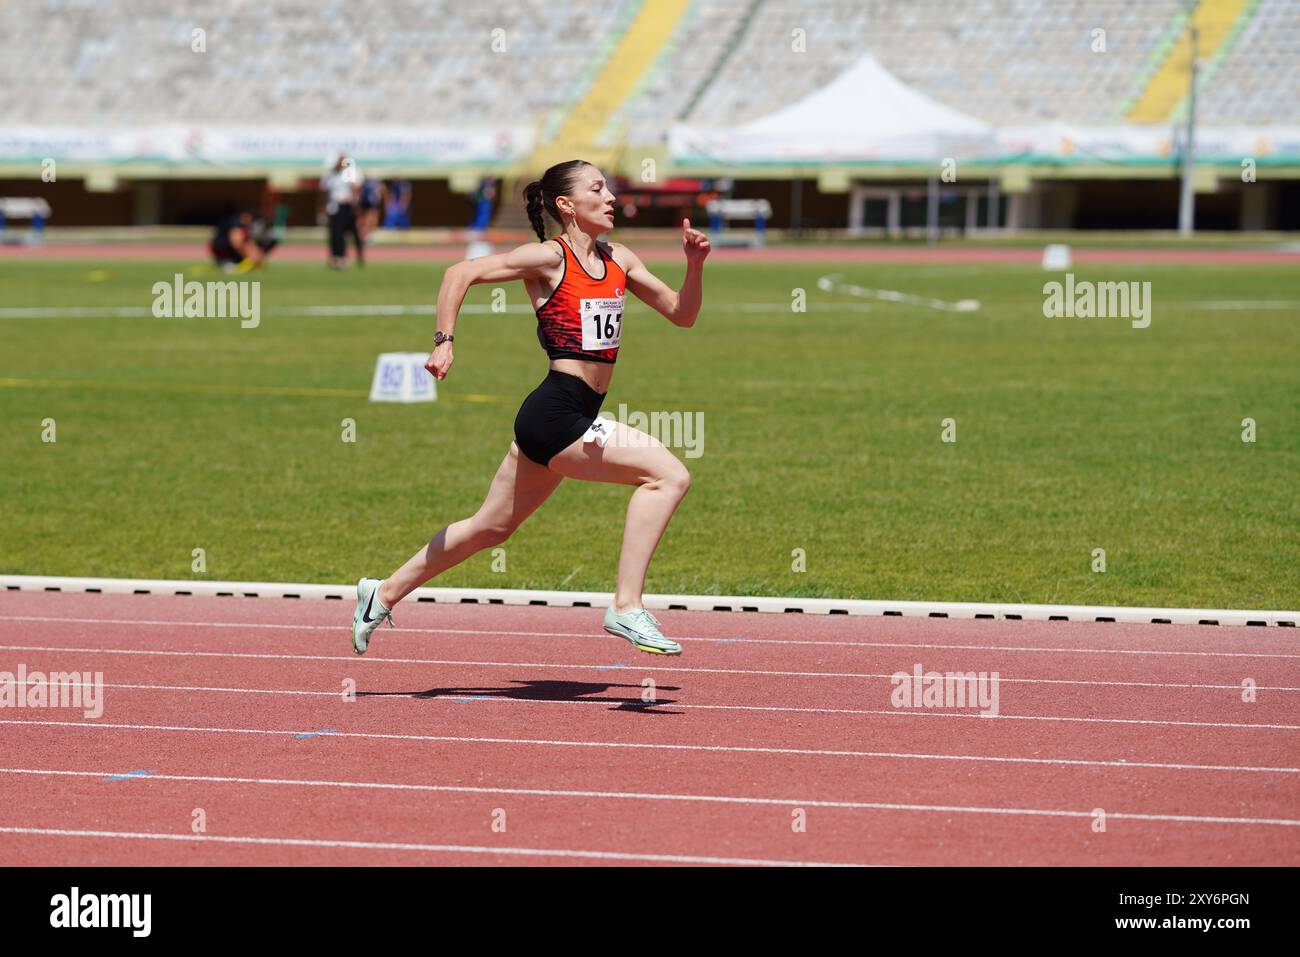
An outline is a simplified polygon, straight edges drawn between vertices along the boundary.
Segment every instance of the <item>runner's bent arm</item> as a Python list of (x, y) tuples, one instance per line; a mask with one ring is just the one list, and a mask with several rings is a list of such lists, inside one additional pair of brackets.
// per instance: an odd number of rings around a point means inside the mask
[[(508, 282), (513, 280), (546, 278), (549, 271), (563, 261), (563, 253), (551, 243), (528, 243), (509, 252), (457, 263), (448, 268), (444, 273), (438, 296), (436, 329), (450, 335), (454, 334), (457, 316), (469, 287), (475, 284)], [(444, 379), (452, 362), (452, 342), (444, 342), (433, 350), (425, 367), (438, 379)]]
[(694, 326), (702, 301), (702, 277), (703, 263), (710, 249), (709, 242), (703, 233), (690, 227), (689, 220), (684, 220), (683, 243), (687, 261), (686, 274), (680, 291), (675, 292), (646, 268), (640, 259), (625, 246), (619, 245), (628, 263), (626, 271), (629, 291), (678, 326), (688, 328)]

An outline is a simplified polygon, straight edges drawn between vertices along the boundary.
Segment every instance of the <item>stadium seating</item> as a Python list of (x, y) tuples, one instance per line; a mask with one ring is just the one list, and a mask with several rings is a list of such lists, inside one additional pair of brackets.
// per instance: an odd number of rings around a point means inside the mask
[(1300, 88), (1300, 4), (1294, 0), (1259, 0), (1255, 10), (1220, 63), (1210, 65), (1198, 114), (1225, 124), (1276, 124), (1295, 123), (1300, 116), (1297, 93)]
[[(955, 6), (948, 0), (871, 0), (858, 4), (822, 0), (794, 5), (762, 4), (743, 41), (687, 120), (692, 123), (741, 122), (771, 110), (773, 92), (778, 90), (782, 102), (790, 102), (825, 84), (868, 50), (901, 79), (944, 103), (991, 123), (1027, 123), (1066, 118), (1076, 122), (1115, 122), (1125, 101), (1140, 90), (1148, 60), (1181, 9), (1181, 0), (1145, 0), (1140, 5), (1123, 0), (1089, 0), (1077, 3), (1045, 3), (1034, 0), (974, 0)], [(807, 53), (791, 52), (793, 30), (804, 30)], [(1105, 52), (1093, 52), (1093, 29), (1105, 29)], [(727, 0), (708, 0), (724, 7)]]
[[(28, 0), (0, 5), (0, 36), (19, 37), (0, 59), (0, 114), (8, 124), (132, 125), (155, 123), (359, 124), (544, 123), (554, 130), (587, 90), (602, 52), (639, 10), (639, 0), (507, 0), (486, 4), (430, 0), (193, 0), (182, 15), (170, 0), (132, 0), (130, 17), (108, 0)], [(904, 81), (949, 105), (994, 124), (1121, 122), (1159, 66), (1186, 18), (1185, 0), (963, 0), (799, 0), (695, 0), (633, 94), (616, 110), (600, 136), (606, 141), (653, 142), (674, 122), (735, 124), (769, 112), (823, 86), (867, 51)], [(1248, 6), (1221, 51), (1207, 63), (1201, 118), (1207, 124), (1300, 122), (1300, 1), (1260, 0)], [(194, 29), (206, 30), (206, 53), (190, 49)], [(506, 52), (492, 51), (493, 30), (505, 30)], [(1095, 29), (1105, 30), (1105, 53), (1093, 50)], [(802, 30), (806, 52), (793, 51), (794, 30)]]
[[(445, 0), (368, 0), (363, 4), (337, 0), (196, 0), (181, 15), (169, 0), (132, 0), (130, 17), (121, 15), (121, 4), (83, 0), (28, 0), (0, 6), (0, 36), (23, 37), (0, 58), (0, 115), (9, 123), (134, 125), (155, 122), (444, 124), (472, 119), (488, 122), (529, 122), (573, 103), (585, 91), (583, 66), (593, 60), (592, 36), (607, 36), (639, 5), (633, 0), (549, 0), (544, 4), (515, 0), (482, 5)], [(192, 30), (205, 30), (206, 53), (191, 50)], [(505, 52), (493, 51), (493, 30), (504, 30)]]

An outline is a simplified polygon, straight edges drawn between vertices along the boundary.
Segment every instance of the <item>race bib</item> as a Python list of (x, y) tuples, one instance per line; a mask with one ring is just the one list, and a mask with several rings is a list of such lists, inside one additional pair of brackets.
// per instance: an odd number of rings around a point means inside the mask
[(595, 351), (618, 348), (621, 341), (621, 324), (623, 316), (624, 298), (611, 298), (581, 299), (580, 304), (582, 327), (582, 347), (584, 351)]

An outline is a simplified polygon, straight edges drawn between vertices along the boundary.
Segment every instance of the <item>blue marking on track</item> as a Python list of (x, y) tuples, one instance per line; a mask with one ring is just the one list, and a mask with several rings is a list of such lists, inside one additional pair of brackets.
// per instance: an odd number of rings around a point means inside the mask
[(747, 640), (745, 636), (734, 636), (726, 638), (719, 639), (719, 643), (726, 643), (737, 642)]
[(594, 670), (612, 670), (625, 668), (629, 666), (622, 664), (610, 664), (606, 665), (594, 666)]
[(297, 733), (293, 736), (297, 739), (306, 739), (318, 736), (335, 734), (338, 732), (327, 729), (323, 729), (315, 731)]
[(486, 695), (473, 695), (471, 696), (457, 696), (452, 698), (451, 700), (463, 702), (483, 700), (487, 700), (492, 696)]
[(148, 776), (154, 773), (153, 771), (141, 769), (132, 771), (125, 774), (105, 776), (104, 780), (109, 781), (121, 781)]

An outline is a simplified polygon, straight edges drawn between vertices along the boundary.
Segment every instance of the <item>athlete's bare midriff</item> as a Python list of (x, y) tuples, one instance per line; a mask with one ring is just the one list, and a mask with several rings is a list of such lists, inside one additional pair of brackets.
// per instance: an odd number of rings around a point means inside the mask
[(604, 395), (608, 390), (614, 371), (613, 364), (567, 358), (550, 360), (550, 369), (573, 375), (583, 379), (592, 389)]

